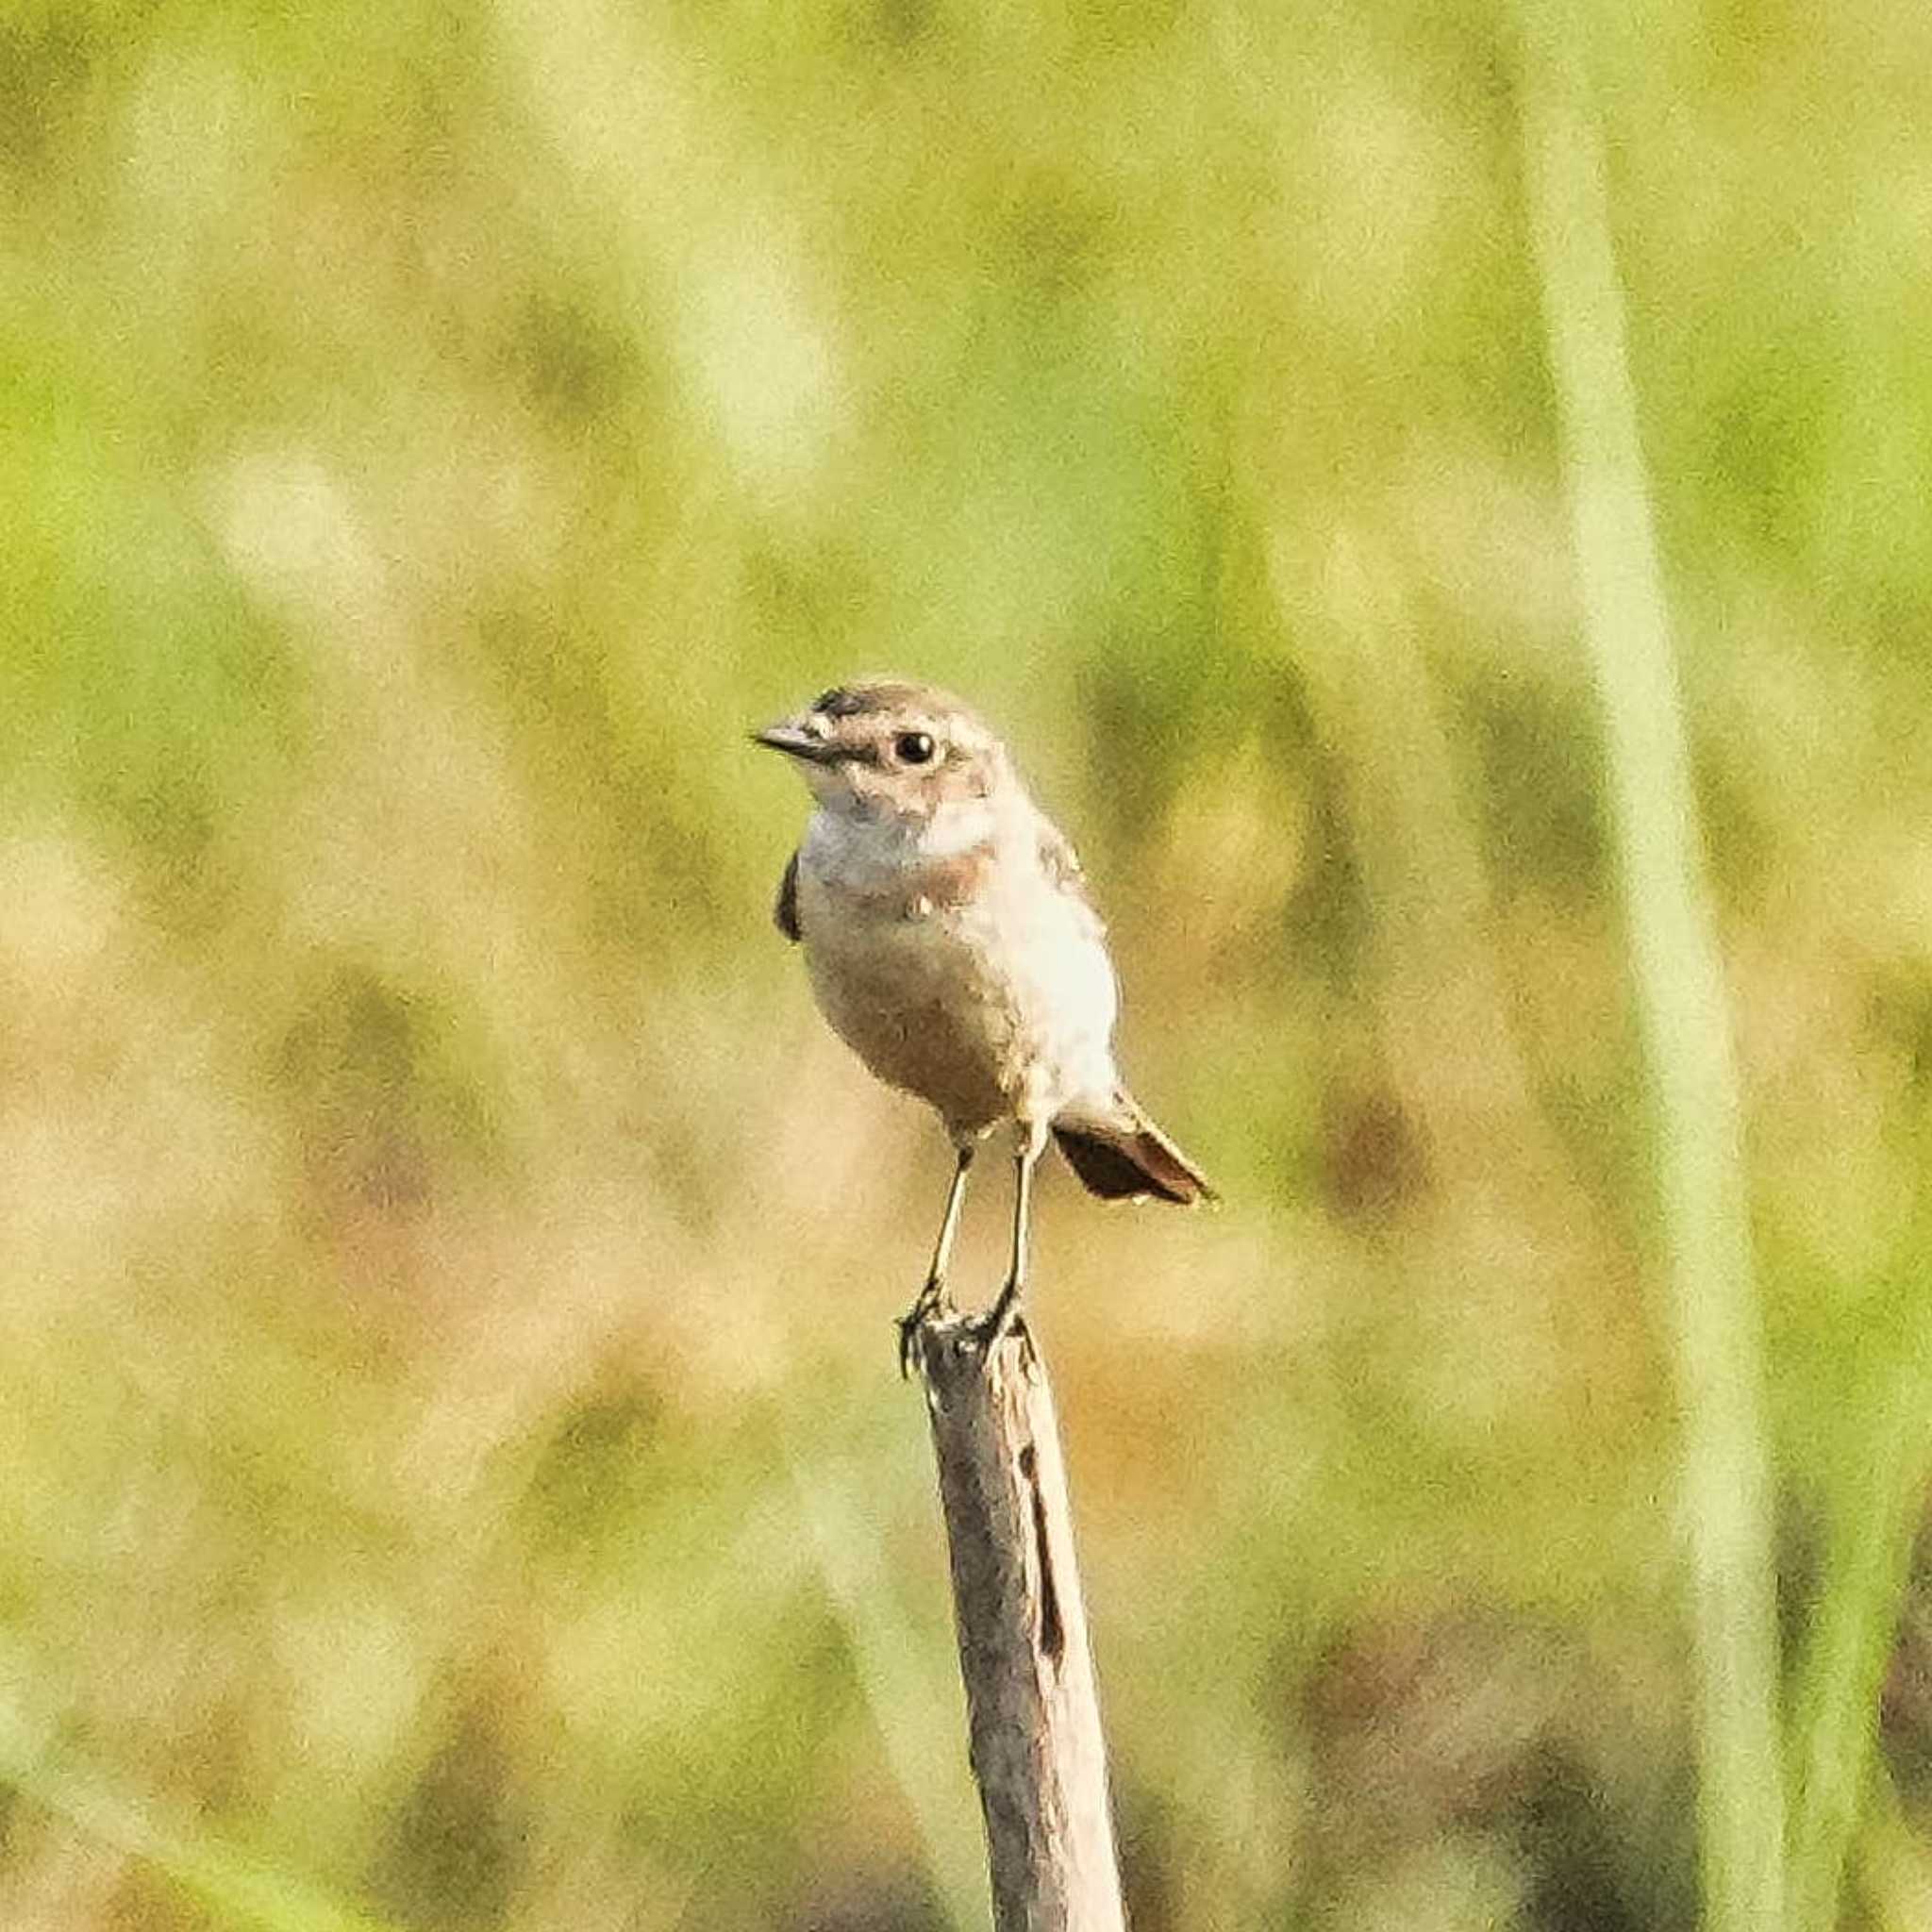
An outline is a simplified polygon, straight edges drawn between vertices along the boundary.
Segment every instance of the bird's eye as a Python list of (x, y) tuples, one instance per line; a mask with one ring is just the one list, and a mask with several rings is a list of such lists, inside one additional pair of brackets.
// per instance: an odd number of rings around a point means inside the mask
[(903, 764), (921, 765), (932, 760), (935, 751), (934, 740), (926, 733), (914, 731), (899, 734), (894, 741), (894, 754)]

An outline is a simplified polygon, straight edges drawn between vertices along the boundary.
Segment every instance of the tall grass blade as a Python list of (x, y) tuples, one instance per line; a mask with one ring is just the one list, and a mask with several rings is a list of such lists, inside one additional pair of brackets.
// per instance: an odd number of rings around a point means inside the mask
[(213, 1833), (164, 1819), (154, 1807), (115, 1788), (108, 1779), (36, 1749), (25, 1724), (0, 1707), (0, 1784), (63, 1818), (75, 1828), (155, 1869), (205, 1909), (214, 1924), (242, 1932), (401, 1932), (395, 1924), (345, 1906), (309, 1882)]
[(845, 1631), (858, 1677), (885, 1749), (887, 1762), (911, 1813), (925, 1854), (935, 1907), (953, 1932), (969, 1932), (985, 1923), (986, 1876), (974, 1792), (965, 1772), (965, 1718), (955, 1685), (930, 1667), (895, 1597), (890, 1570), (881, 1557), (879, 1529), (861, 1503), (866, 1487), (848, 1472), (810, 1457), (797, 1430), (787, 1427), (786, 1448), (804, 1527), (810, 1540), (822, 1576)]
[(1839, 1922), (1849, 1851), (1871, 1782), (1880, 1690), (1895, 1634), (1932, 1453), (1927, 1400), (1932, 1385), (1923, 1344), (1917, 1336), (1904, 1369), (1889, 1368), (1874, 1397), (1858, 1405), (1866, 1420), (1833, 1493), (1820, 1598), (1797, 1672), (1790, 1727), (1791, 1832), (1790, 1926), (1792, 1932), (1829, 1932)]
[(1726, 998), (1704, 870), (1683, 715), (1625, 346), (1622, 293), (1610, 240), (1601, 143), (1568, 12), (1525, 0), (1522, 125), (1526, 191), (1562, 434), (1563, 457), (1585, 635), (1603, 709), (1621, 887), (1654, 1111), (1669, 1341), (1683, 1417), (1682, 1500), (1690, 1572), (1702, 1888), (1707, 1932), (1774, 1932), (1785, 1904), (1783, 1788), (1779, 1759), (1769, 1454), (1764, 1416), (1760, 1320), (1755, 1301), (1740, 1151), (1740, 1113)]

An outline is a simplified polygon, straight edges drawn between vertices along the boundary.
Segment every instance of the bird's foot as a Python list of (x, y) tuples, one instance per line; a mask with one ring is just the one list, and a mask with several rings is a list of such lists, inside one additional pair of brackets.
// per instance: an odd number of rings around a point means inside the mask
[(909, 1377), (916, 1355), (918, 1330), (928, 1318), (947, 1306), (945, 1285), (942, 1277), (931, 1276), (926, 1281), (912, 1305), (897, 1321), (899, 1342), (899, 1357), (902, 1378)]
[(1022, 1284), (1016, 1279), (1008, 1279), (989, 1310), (971, 1324), (970, 1334), (984, 1355), (990, 1356), (1007, 1335), (1024, 1325), (1020, 1305)]

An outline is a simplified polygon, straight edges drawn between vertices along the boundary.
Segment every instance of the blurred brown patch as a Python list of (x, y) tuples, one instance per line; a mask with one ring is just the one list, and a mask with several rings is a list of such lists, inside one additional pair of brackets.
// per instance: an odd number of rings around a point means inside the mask
[(1397, 1097), (1387, 1089), (1332, 1091), (1324, 1101), (1319, 1164), (1323, 1200), (1341, 1220), (1377, 1223), (1390, 1220), (1422, 1192), (1427, 1183), (1427, 1162), (1423, 1142)]

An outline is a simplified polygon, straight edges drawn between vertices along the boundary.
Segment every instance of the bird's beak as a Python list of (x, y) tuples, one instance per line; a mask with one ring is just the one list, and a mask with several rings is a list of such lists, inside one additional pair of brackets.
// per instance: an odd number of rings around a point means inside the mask
[(821, 737), (807, 730), (793, 721), (788, 720), (750, 734), (753, 742), (794, 758), (819, 763), (832, 763), (841, 756), (840, 749)]

